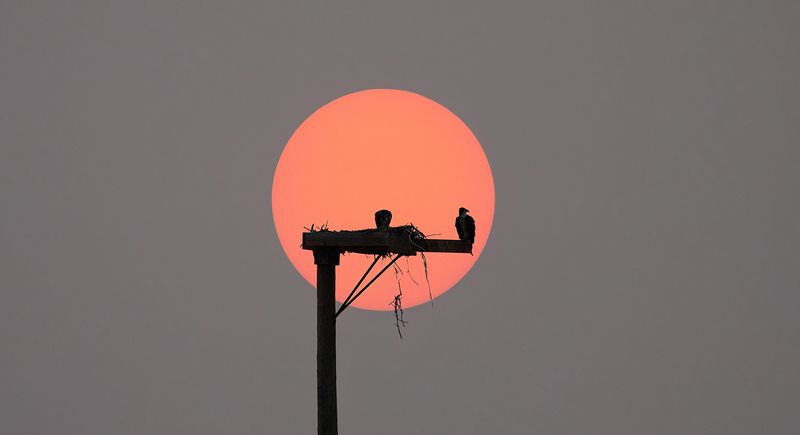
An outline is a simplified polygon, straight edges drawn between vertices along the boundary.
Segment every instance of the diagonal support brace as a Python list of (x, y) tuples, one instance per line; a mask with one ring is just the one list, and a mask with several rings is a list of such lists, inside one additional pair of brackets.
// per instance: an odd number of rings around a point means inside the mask
[(336, 313), (336, 317), (348, 307), (378, 278), (390, 267), (404, 254), (397, 254), (390, 263), (389, 263), (374, 277), (350, 300), (343, 303)]
[(359, 280), (350, 293), (347, 297), (342, 303), (342, 305), (348, 304), (351, 298), (361, 284), (373, 268), (380, 258), (380, 256), (376, 255), (373, 262)]

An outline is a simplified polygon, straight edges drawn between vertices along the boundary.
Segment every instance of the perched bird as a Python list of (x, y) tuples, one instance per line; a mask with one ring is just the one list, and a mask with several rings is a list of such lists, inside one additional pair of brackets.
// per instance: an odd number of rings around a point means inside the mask
[(474, 244), (475, 232), (475, 221), (468, 213), (470, 212), (466, 208), (462, 207), (459, 210), (459, 214), (455, 222), (456, 229), (460, 240), (467, 241)]
[(387, 230), (391, 222), (392, 217), (392, 213), (388, 210), (383, 209), (376, 212), (375, 215), (375, 219), (376, 227), (380, 230)]

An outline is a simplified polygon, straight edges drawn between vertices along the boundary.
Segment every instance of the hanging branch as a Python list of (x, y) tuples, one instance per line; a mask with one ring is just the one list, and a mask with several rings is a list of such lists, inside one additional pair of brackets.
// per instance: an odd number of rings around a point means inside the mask
[(420, 284), (415, 280), (415, 279), (411, 273), (410, 268), (410, 263), (408, 259), (408, 257), (406, 257), (406, 271), (409, 277), (413, 283), (417, 286)]
[(433, 301), (431, 288), (429, 279), (428, 270), (427, 260), (424, 252), (420, 252), (420, 253), (423, 263), (425, 278), (429, 294), (429, 300), (431, 304), (431, 306), (433, 305)]
[(402, 299), (402, 290), (398, 279), (398, 289), (399, 293), (395, 296), (393, 300), (390, 304), (393, 307), (395, 316), (395, 323), (400, 339), (402, 339), (402, 333), (400, 327), (405, 327), (408, 322), (404, 320), (403, 316)]

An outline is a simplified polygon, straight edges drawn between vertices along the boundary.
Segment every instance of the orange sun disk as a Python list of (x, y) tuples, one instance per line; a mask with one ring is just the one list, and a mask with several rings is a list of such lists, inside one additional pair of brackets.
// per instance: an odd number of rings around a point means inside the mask
[[(495, 200), (493, 177), (484, 151), (472, 132), (457, 116), (435, 101), (411, 92), (388, 89), (372, 89), (345, 95), (319, 108), (299, 126), (288, 142), (279, 160), (273, 180), (272, 205), (275, 227), (282, 246), (293, 265), (310, 284), (315, 285), (316, 271), (311, 252), (300, 249), (301, 234), (306, 226), (327, 224), (331, 230), (374, 228), (374, 211), (385, 208), (393, 213), (392, 226), (412, 223), (431, 238), (458, 239), (454, 224), (460, 206), (468, 208), (476, 223), (476, 237), (473, 249), (474, 255), (433, 253), (426, 254), (431, 294), (435, 298), (447, 291), (466, 274), (480, 255), (487, 241), (493, 220)], [(372, 310), (392, 310), (390, 304), (401, 288), (404, 309), (427, 302), (430, 296), (420, 255), (397, 261), (399, 272), (389, 269), (352, 306)], [(372, 261), (372, 257), (359, 254), (345, 254), (337, 271), (336, 299), (341, 303)], [(370, 276), (379, 270), (380, 261)]]

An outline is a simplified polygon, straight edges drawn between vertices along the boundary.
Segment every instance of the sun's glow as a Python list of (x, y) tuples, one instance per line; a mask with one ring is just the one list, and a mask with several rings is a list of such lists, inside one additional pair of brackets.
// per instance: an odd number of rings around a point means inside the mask
[[(319, 108), (300, 125), (286, 144), (275, 171), (272, 193), (272, 205), (275, 227), (282, 246), (292, 264), (310, 284), (315, 285), (316, 271), (311, 251), (301, 250), (301, 234), (306, 226), (327, 224), (331, 230), (374, 228), (374, 211), (385, 208), (393, 212), (392, 226), (413, 223), (432, 238), (457, 239), (454, 223), (460, 206), (468, 208), (475, 219), (477, 228), (473, 254), (427, 253), (427, 260), (431, 292), (434, 298), (446, 292), (469, 271), (485, 247), (493, 221), (495, 198), (493, 178), (487, 158), (475, 135), (455, 114), (433, 100), (411, 92), (389, 89), (371, 89), (343, 96)], [(391, 310), (390, 303), (398, 292), (398, 278), (403, 292), (402, 304), (406, 308), (428, 302), (429, 295), (420, 255), (396, 262), (402, 272), (396, 274), (391, 268), (356, 301), (352, 306), (373, 310)], [(346, 253), (337, 269), (336, 299), (341, 303), (372, 261), (372, 256)], [(379, 270), (380, 261), (371, 274)]]

